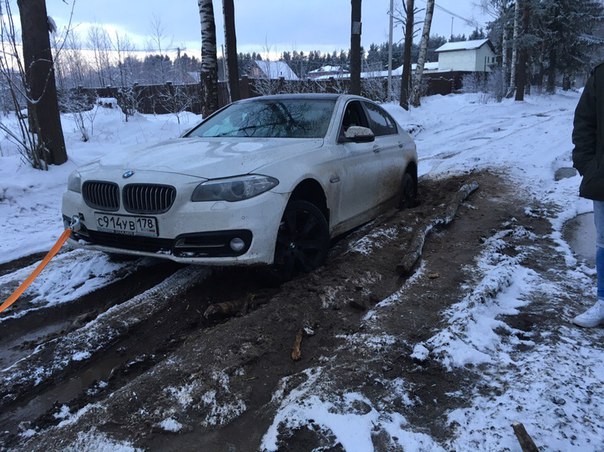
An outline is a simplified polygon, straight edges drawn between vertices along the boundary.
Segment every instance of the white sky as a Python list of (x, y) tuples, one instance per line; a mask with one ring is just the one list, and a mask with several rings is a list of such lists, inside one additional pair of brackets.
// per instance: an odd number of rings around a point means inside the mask
[[(350, 0), (234, 0), (235, 8), (238, 48), (240, 52), (280, 53), (284, 51), (300, 51), (319, 50), (325, 53), (349, 49), (350, 9)], [(148, 0), (142, 1), (114, 0), (46, 0), (48, 12), (60, 27), (67, 26), (72, 5), (75, 1), (72, 24), (83, 39), (90, 24), (102, 24), (110, 30), (128, 34), (139, 50), (148, 50), (149, 37), (154, 33), (152, 23), (159, 20), (165, 37), (162, 47), (187, 49), (190, 54), (200, 53), (200, 28), (197, 2), (193, 0)], [(434, 34), (450, 36), (452, 26), (454, 34), (468, 34), (475, 28), (459, 18), (474, 20), (483, 27), (489, 19), (475, 4), (477, 0), (437, 0), (432, 29)], [(362, 6), (362, 20), (363, 24), (362, 45), (367, 49), (371, 43), (379, 44), (388, 41), (388, 18), (389, 0), (364, 0)], [(222, 0), (214, 0), (219, 52), (223, 41)], [(425, 0), (416, 0), (416, 8), (422, 9), (416, 20), (421, 20), (424, 14)], [(403, 29), (399, 27), (394, 30), (395, 41), (402, 39)], [(395, 7), (402, 9), (402, 0), (394, 0)], [(452, 12), (460, 17), (454, 17), (445, 10)]]

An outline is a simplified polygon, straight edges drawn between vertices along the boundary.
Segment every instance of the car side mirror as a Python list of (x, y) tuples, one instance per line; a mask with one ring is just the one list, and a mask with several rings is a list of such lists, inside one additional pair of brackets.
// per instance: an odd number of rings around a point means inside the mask
[(362, 143), (371, 142), (375, 140), (375, 136), (371, 129), (366, 127), (358, 126), (351, 126), (345, 131), (344, 135), (347, 140), (357, 143)]

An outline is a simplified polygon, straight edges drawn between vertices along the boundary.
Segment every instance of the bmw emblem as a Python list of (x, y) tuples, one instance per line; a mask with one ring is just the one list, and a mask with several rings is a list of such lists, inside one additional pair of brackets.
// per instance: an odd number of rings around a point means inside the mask
[(134, 171), (130, 170), (128, 170), (123, 173), (122, 177), (126, 179), (127, 178), (129, 178), (134, 175)]

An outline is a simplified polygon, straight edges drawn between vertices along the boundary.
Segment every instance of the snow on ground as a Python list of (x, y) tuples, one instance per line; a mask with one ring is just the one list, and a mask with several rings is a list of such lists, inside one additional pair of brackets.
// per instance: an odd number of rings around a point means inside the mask
[[(560, 306), (558, 294), (565, 292), (565, 287), (522, 265), (524, 253), (531, 250), (516, 249), (517, 255), (509, 256), (501, 250), (502, 238), (496, 234), (485, 243), (476, 264), (480, 277), (466, 297), (442, 314), (449, 324), (426, 342), (415, 344), (412, 355), (417, 360), (435, 359), (448, 369), (463, 368), (468, 364), (480, 365), (481, 383), (495, 389), (488, 397), (476, 391), (469, 407), (456, 409), (449, 413), (448, 422), (458, 433), (444, 445), (449, 450), (520, 450), (511, 430), (511, 423), (522, 422), (538, 444), (550, 450), (602, 450), (604, 446), (604, 357), (601, 330), (580, 330), (567, 321), (595, 300), (594, 271), (576, 259), (562, 235), (564, 223), (578, 214), (592, 211), (591, 202), (577, 198), (579, 176), (555, 182), (554, 174), (558, 169), (571, 166), (571, 141), (572, 117), (579, 93), (571, 92), (548, 96), (533, 96), (522, 102), (485, 103), (481, 95), (436, 96), (425, 99), (421, 108), (405, 112), (395, 105), (385, 106), (400, 122), (414, 132), (420, 158), (420, 173), (433, 176), (489, 168), (505, 174), (520, 187), (519, 191), (556, 207), (551, 238), (570, 269), (561, 277), (566, 284), (574, 284), (585, 297), (573, 306)], [(371, 433), (385, 429), (395, 441), (394, 449), (400, 446), (405, 450), (437, 450), (442, 446), (420, 433), (401, 416), (383, 409), (354, 391), (342, 394), (330, 390), (328, 381), (322, 381), (320, 367), (286, 397), (278, 398), (279, 408), (272, 425), (263, 438), (263, 449), (277, 450), (277, 430), (310, 424), (334, 435), (347, 451), (372, 450)], [(511, 328), (499, 316), (516, 314), (537, 297), (551, 300), (551, 309), (557, 311), (561, 321), (554, 331), (541, 332), (539, 338)], [(364, 317), (366, 322), (377, 321), (380, 309), (401, 300), (402, 291), (381, 302)], [(511, 224), (500, 233), (531, 237), (532, 232)], [(363, 338), (366, 348), (381, 338)], [(371, 246), (362, 242), (357, 248), (361, 252)], [(366, 406), (360, 414), (354, 404)], [(403, 386), (397, 395), (407, 396)], [(523, 353), (512, 353), (520, 345)], [(528, 216), (542, 213), (527, 211)]]
[[(146, 143), (151, 143), (178, 136), (200, 120), (197, 116), (185, 113), (174, 115), (155, 116), (151, 115), (138, 115), (131, 117), (125, 123), (124, 116), (119, 109), (96, 106), (93, 112), (86, 115), (85, 121), (90, 137), (89, 142), (83, 142), (81, 134), (72, 115), (67, 114), (62, 116), (62, 121), (69, 160), (63, 165), (51, 167), (49, 171), (34, 171), (23, 161), (14, 144), (8, 141), (6, 136), (0, 136), (0, 229), (2, 236), (0, 243), (0, 264), (37, 252), (48, 251), (63, 231), (63, 225), (61, 219), (61, 197), (66, 188), (68, 174), (75, 168), (113, 152), (119, 152), (130, 146)], [(9, 117), (1, 117), (0, 120), (9, 127), (14, 120)]]
[[(539, 443), (553, 450), (602, 450), (604, 446), (604, 358), (601, 329), (583, 330), (564, 324), (549, 338), (544, 332), (539, 347), (532, 347), (535, 338), (502, 337), (496, 331), (507, 328), (498, 316), (513, 314), (531, 303), (537, 286), (540, 294), (553, 299), (563, 288), (521, 265), (522, 249), (514, 258), (499, 252), (497, 235), (484, 245), (478, 263), (481, 278), (467, 296), (442, 314), (449, 324), (426, 342), (415, 344), (413, 355), (416, 359), (435, 359), (448, 369), (481, 362), (486, 384), (502, 388), (498, 396), (475, 394), (470, 407), (449, 412), (449, 421), (463, 426), (445, 447), (457, 450), (518, 450), (518, 444), (496, 432), (509, 429), (512, 420), (521, 420)], [(587, 298), (571, 307), (560, 307), (560, 315), (567, 319), (595, 299), (594, 270), (576, 259), (561, 233), (565, 222), (579, 214), (591, 211), (591, 202), (577, 198), (578, 176), (555, 182), (554, 171), (571, 165), (571, 138), (572, 117), (579, 95), (576, 91), (548, 96), (530, 96), (523, 102), (489, 102), (480, 94), (435, 96), (423, 99), (422, 107), (406, 112), (392, 103), (385, 106), (401, 124), (413, 130), (420, 158), (420, 173), (435, 176), (488, 168), (508, 175), (527, 194), (557, 207), (555, 217), (551, 219), (557, 251), (565, 257), (569, 270), (561, 277), (569, 284), (575, 284)], [(3, 136), (0, 145), (0, 263), (49, 249), (64, 228), (60, 219), (60, 205), (68, 174), (75, 167), (128, 146), (178, 136), (199, 119), (193, 115), (169, 116), (138, 115), (125, 122), (121, 113), (114, 109), (96, 108), (90, 142), (82, 142), (74, 122), (67, 114), (63, 119), (70, 162), (42, 173), (28, 167)], [(263, 439), (264, 448), (275, 449), (277, 427), (292, 426), (310, 419), (331, 432), (350, 451), (371, 449), (371, 430), (379, 424), (409, 450), (428, 450), (438, 446), (423, 434), (413, 432), (399, 413), (383, 413), (360, 393), (338, 394), (339, 400), (312, 396), (324, 386), (321, 368), (307, 370), (307, 381), (288, 395), (274, 395), (279, 407), (275, 420)], [(52, 274), (38, 284), (49, 285), (50, 296), (68, 301), (67, 292), (51, 285)], [(509, 351), (521, 341), (527, 350), (512, 359)], [(167, 417), (160, 428), (176, 432), (180, 427)], [(107, 262), (99, 262), (98, 276), (111, 272)], [(510, 224), (506, 234), (531, 234)], [(376, 306), (375, 310), (397, 301), (396, 294)], [(364, 252), (375, 245), (359, 242), (357, 252)], [(399, 383), (400, 397), (408, 397), (403, 381)], [(370, 311), (364, 321), (373, 321), (380, 315)], [(499, 374), (502, 365), (508, 365), (508, 373)], [(348, 407), (365, 406), (362, 413)], [(109, 440), (95, 436), (101, 443)], [(308, 397), (298, 397), (304, 391)]]

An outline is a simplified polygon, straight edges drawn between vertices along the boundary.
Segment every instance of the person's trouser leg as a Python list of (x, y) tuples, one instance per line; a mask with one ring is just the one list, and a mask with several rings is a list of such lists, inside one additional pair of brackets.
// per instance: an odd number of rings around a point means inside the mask
[(604, 201), (594, 201), (594, 220), (596, 228), (596, 259), (597, 281), (597, 295), (600, 300), (604, 300)]
[(604, 325), (604, 202), (600, 201), (594, 201), (594, 220), (596, 228), (596, 260), (597, 282), (597, 294), (598, 298), (594, 305), (581, 314), (575, 317), (572, 321), (576, 325), (589, 328)]

